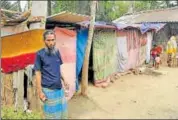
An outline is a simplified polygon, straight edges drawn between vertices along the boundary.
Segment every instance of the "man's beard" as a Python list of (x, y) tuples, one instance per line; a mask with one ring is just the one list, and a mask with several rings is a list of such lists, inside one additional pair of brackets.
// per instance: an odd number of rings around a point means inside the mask
[(53, 48), (45, 47), (45, 52), (49, 55), (55, 55), (57, 52), (57, 50), (55, 46), (51, 47)]

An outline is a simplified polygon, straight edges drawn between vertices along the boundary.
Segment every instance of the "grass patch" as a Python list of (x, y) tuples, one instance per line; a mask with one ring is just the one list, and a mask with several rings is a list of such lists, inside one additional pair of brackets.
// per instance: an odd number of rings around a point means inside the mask
[(19, 110), (16, 112), (14, 112), (14, 108), (10, 107), (4, 107), (0, 110), (2, 110), (1, 113), (2, 119), (41, 119), (41, 114), (37, 112), (34, 112), (34, 111), (31, 113), (25, 113), (24, 111), (20, 110)]

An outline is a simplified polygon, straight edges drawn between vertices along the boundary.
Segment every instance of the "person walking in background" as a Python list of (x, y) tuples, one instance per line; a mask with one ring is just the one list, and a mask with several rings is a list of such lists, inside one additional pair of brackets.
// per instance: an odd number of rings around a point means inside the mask
[(62, 79), (65, 86), (67, 89), (69, 86), (65, 79), (62, 71), (59, 66), (63, 64), (58, 48), (57, 50), (55, 46), (56, 42), (56, 38), (55, 33), (51, 30), (46, 30), (43, 35), (44, 41), (46, 47), (38, 51), (36, 55), (36, 59), (34, 67), (36, 78), (37, 89), (39, 97), (43, 103), (43, 110), (45, 118), (46, 119), (67, 119), (68, 115), (67, 110), (67, 102), (65, 97), (65, 93), (63, 88), (61, 79)]

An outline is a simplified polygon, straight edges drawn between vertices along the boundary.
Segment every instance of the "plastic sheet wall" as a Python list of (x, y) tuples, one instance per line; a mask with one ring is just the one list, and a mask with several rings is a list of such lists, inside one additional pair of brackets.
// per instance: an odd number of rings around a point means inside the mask
[(76, 90), (76, 31), (72, 30), (70, 30), (63, 28), (56, 27), (54, 30), (56, 34), (56, 46), (59, 50), (62, 58), (63, 64), (62, 68), (64, 71), (65, 77), (66, 75), (66, 80), (68, 81), (70, 89), (69, 90), (69, 96), (67, 97), (68, 101), (72, 97)]

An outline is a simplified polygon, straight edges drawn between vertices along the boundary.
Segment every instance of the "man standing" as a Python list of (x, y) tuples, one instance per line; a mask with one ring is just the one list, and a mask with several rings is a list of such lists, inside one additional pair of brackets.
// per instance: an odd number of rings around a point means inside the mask
[(63, 65), (59, 51), (55, 46), (56, 42), (56, 38), (55, 33), (51, 30), (46, 30), (43, 35), (44, 41), (46, 47), (42, 49), (37, 52), (35, 64), (34, 68), (36, 76), (37, 91), (39, 96), (39, 97), (44, 104), (43, 105), (43, 109), (44, 115), (46, 119), (63, 119), (67, 118), (67, 102), (65, 98), (65, 95), (64, 90), (62, 87), (62, 83), (61, 79), (62, 79), (65, 86), (66, 87), (68, 88), (68, 84), (67, 83), (64, 79), (62, 71), (60, 69), (60, 65)]

